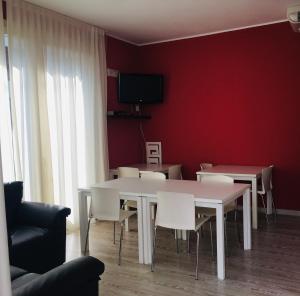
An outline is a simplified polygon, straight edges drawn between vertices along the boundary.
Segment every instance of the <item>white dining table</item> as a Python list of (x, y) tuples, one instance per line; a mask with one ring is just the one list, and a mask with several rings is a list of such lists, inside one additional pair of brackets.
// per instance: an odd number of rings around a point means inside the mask
[(78, 189), (80, 220), (80, 232), (81, 250), (84, 251), (88, 224), (87, 197), (91, 195), (91, 188), (108, 188), (117, 189), (120, 194), (120, 199), (133, 200), (137, 201), (139, 263), (144, 264), (151, 264), (152, 256), (152, 240), (153, 228), (151, 216), (151, 205), (157, 202), (157, 192), (162, 191), (193, 194), (195, 198), (195, 206), (212, 208), (216, 208), (217, 258), (217, 275), (220, 280), (225, 280), (225, 258), (224, 235), (224, 206), (230, 203), (243, 195), (243, 222), (244, 244), (244, 250), (251, 250), (251, 219), (250, 196), (250, 186), (247, 184), (239, 184), (235, 183), (225, 184), (216, 183), (216, 182), (203, 183), (195, 181), (179, 180), (157, 180), (134, 178), (120, 178), (92, 185), (90, 188), (82, 189)]
[[(257, 197), (257, 180), (261, 178), (263, 166), (252, 166), (230, 165), (216, 165), (209, 168), (196, 172), (198, 182), (201, 180), (201, 176), (206, 175), (224, 175), (232, 177), (234, 180), (251, 181), (252, 197), (252, 225), (253, 229), (257, 229), (258, 225)], [(271, 197), (272, 192), (271, 191), (266, 194), (268, 195), (267, 200), (267, 213), (270, 214), (272, 213), (272, 195)]]
[[(166, 174), (168, 174), (169, 168), (178, 164), (156, 164), (138, 163), (134, 163), (132, 164), (125, 165), (123, 166), (129, 167), (138, 168), (141, 173), (146, 172), (152, 171), (155, 172), (160, 172)], [(110, 175), (113, 180), (114, 177), (118, 177), (118, 168), (113, 168), (111, 169), (110, 170)]]

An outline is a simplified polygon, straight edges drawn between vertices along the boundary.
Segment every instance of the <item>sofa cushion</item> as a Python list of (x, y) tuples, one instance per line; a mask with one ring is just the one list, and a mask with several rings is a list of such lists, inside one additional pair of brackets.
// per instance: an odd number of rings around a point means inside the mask
[(19, 268), (11, 266), (11, 272), (19, 274), (20, 275), (12, 280), (12, 290), (14, 296), (70, 296), (68, 295), (77, 296), (95, 296), (99, 295), (98, 285), (99, 277), (104, 271), (104, 265), (102, 262), (95, 258), (89, 256), (87, 257), (81, 257), (59, 266), (43, 274), (30, 273)]
[(19, 277), (27, 273), (27, 271), (18, 267), (14, 266), (10, 266), (10, 269), (11, 281), (13, 281)]
[(25, 285), (27, 285), (33, 280), (39, 277), (40, 277), (40, 275), (35, 273), (27, 273), (15, 279), (12, 283), (12, 289), (14, 290), (19, 288)]
[(24, 226), (19, 226), (11, 230), (11, 236), (13, 249), (19, 247), (24, 244), (28, 244), (30, 245), (36, 241), (36, 242), (44, 238), (46, 234), (50, 231), (48, 229), (32, 226), (22, 225)]
[[(10, 263), (13, 265), (20, 267), (30, 272), (34, 272), (39, 273), (43, 271), (43, 262), (48, 262), (48, 258), (53, 258), (48, 253), (51, 249), (51, 247), (48, 247), (50, 243), (50, 235), (48, 229), (32, 226), (19, 225), (15, 227), (11, 230), (11, 235), (12, 243)], [(56, 250), (51, 250), (54, 252)]]
[(5, 204), (6, 212), (7, 226), (9, 230), (15, 225), (17, 217), (18, 208), (20, 205), (22, 200), (23, 192), (23, 182), (11, 182), (13, 183), (8, 183), (4, 184)]

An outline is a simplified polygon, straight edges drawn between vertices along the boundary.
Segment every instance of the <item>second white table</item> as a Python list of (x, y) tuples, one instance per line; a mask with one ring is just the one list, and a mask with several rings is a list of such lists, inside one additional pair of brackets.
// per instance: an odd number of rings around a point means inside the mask
[[(140, 163), (136, 163), (134, 164), (125, 165), (123, 166), (129, 167), (138, 168), (140, 172), (147, 172), (151, 171), (156, 172), (160, 172), (166, 174), (168, 174), (169, 168), (176, 165), (177, 164), (154, 164)], [(111, 180), (114, 176), (117, 177), (118, 177), (118, 169), (116, 168), (112, 168), (114, 169), (110, 169)]]
[[(257, 209), (257, 180), (261, 178), (262, 170), (265, 167), (259, 166), (250, 166), (228, 165), (217, 165), (210, 168), (200, 171), (196, 172), (197, 180), (200, 181), (202, 175), (224, 175), (232, 177), (234, 180), (251, 181), (252, 189), (252, 227), (256, 230), (258, 226)], [(268, 211), (268, 214), (272, 212), (271, 208), (271, 197), (268, 197), (268, 203), (267, 207)]]

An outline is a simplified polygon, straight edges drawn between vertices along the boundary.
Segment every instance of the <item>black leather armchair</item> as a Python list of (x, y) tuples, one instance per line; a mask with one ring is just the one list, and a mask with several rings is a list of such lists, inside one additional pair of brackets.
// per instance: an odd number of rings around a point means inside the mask
[(53, 205), (49, 205), (41, 203), (27, 202), (22, 202), (23, 186), (23, 182), (15, 182), (4, 185), (7, 220), (9, 239), (10, 264), (19, 267), (31, 272), (43, 273), (65, 262), (66, 243), (66, 218), (70, 213), (70, 209)]
[(66, 296), (70, 295), (75, 296), (99, 296), (99, 277), (104, 271), (104, 264), (96, 258), (90, 257), (81, 257), (53, 269), (48, 272), (41, 275), (28, 272), (22, 269), (12, 266), (11, 267), (11, 276), (13, 296)]

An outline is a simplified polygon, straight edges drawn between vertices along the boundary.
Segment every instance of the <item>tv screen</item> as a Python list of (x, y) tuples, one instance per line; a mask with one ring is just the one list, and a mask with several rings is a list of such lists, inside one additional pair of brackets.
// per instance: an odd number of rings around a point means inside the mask
[(145, 104), (158, 103), (163, 101), (163, 75), (135, 74), (119, 73), (119, 102), (123, 103), (134, 104)]

